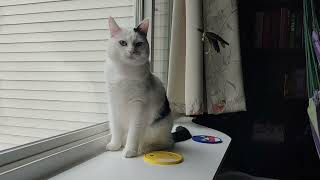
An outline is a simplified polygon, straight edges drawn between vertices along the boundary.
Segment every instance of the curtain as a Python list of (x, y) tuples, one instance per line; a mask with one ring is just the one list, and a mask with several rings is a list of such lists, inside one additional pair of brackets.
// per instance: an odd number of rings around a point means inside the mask
[(169, 101), (173, 110), (179, 113), (184, 113), (187, 115), (192, 115), (204, 113), (203, 82), (203, 44), (201, 40), (202, 36), (201, 32), (196, 29), (202, 28), (202, 1), (194, 0), (176, 0), (173, 2), (172, 23), (171, 38), (169, 60), (168, 82), (167, 91)]
[[(246, 109), (243, 85), (241, 65), (238, 20), (237, 0), (175, 0), (173, 4), (171, 36), (167, 93), (171, 106), (174, 111), (188, 115), (197, 115), (205, 113), (216, 114), (241, 111)], [(203, 29), (218, 34), (230, 44), (221, 49), (220, 53), (216, 52), (207, 41), (202, 42), (202, 33), (197, 29)]]

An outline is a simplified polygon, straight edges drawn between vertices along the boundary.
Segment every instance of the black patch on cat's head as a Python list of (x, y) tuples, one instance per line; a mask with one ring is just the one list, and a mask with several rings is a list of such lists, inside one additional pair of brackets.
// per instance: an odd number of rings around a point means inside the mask
[(137, 28), (133, 28), (134, 32), (139, 32), (140, 30), (140, 28), (138, 26)]
[(140, 24), (138, 27), (134, 28), (133, 27), (133, 31), (141, 35), (146, 36), (148, 35), (146, 34), (145, 33), (141, 31)]

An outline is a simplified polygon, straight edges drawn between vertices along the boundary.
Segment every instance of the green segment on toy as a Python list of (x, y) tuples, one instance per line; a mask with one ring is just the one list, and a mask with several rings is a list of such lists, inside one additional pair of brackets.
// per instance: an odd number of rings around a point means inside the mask
[(155, 151), (148, 153), (144, 155), (144, 161), (152, 164), (161, 165), (170, 165), (182, 163), (183, 159), (182, 155), (173, 152), (163, 151)]

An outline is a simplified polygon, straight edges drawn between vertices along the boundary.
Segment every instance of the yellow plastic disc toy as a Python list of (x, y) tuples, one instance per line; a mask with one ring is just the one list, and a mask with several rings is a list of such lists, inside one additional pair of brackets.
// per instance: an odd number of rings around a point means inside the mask
[(144, 161), (152, 164), (163, 165), (170, 165), (182, 163), (183, 159), (182, 155), (176, 153), (165, 151), (155, 151), (148, 153), (144, 155)]

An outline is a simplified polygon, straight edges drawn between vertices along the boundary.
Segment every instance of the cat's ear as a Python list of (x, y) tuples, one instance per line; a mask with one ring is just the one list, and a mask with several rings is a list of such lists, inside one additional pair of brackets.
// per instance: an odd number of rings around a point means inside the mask
[(115, 36), (117, 33), (121, 31), (121, 29), (112, 17), (110, 16), (108, 19), (109, 24), (109, 28), (111, 35), (111, 37)]
[(146, 35), (147, 35), (148, 30), (149, 26), (149, 19), (145, 19), (137, 26), (138, 27), (134, 29), (136, 29), (140, 32), (141, 32)]

